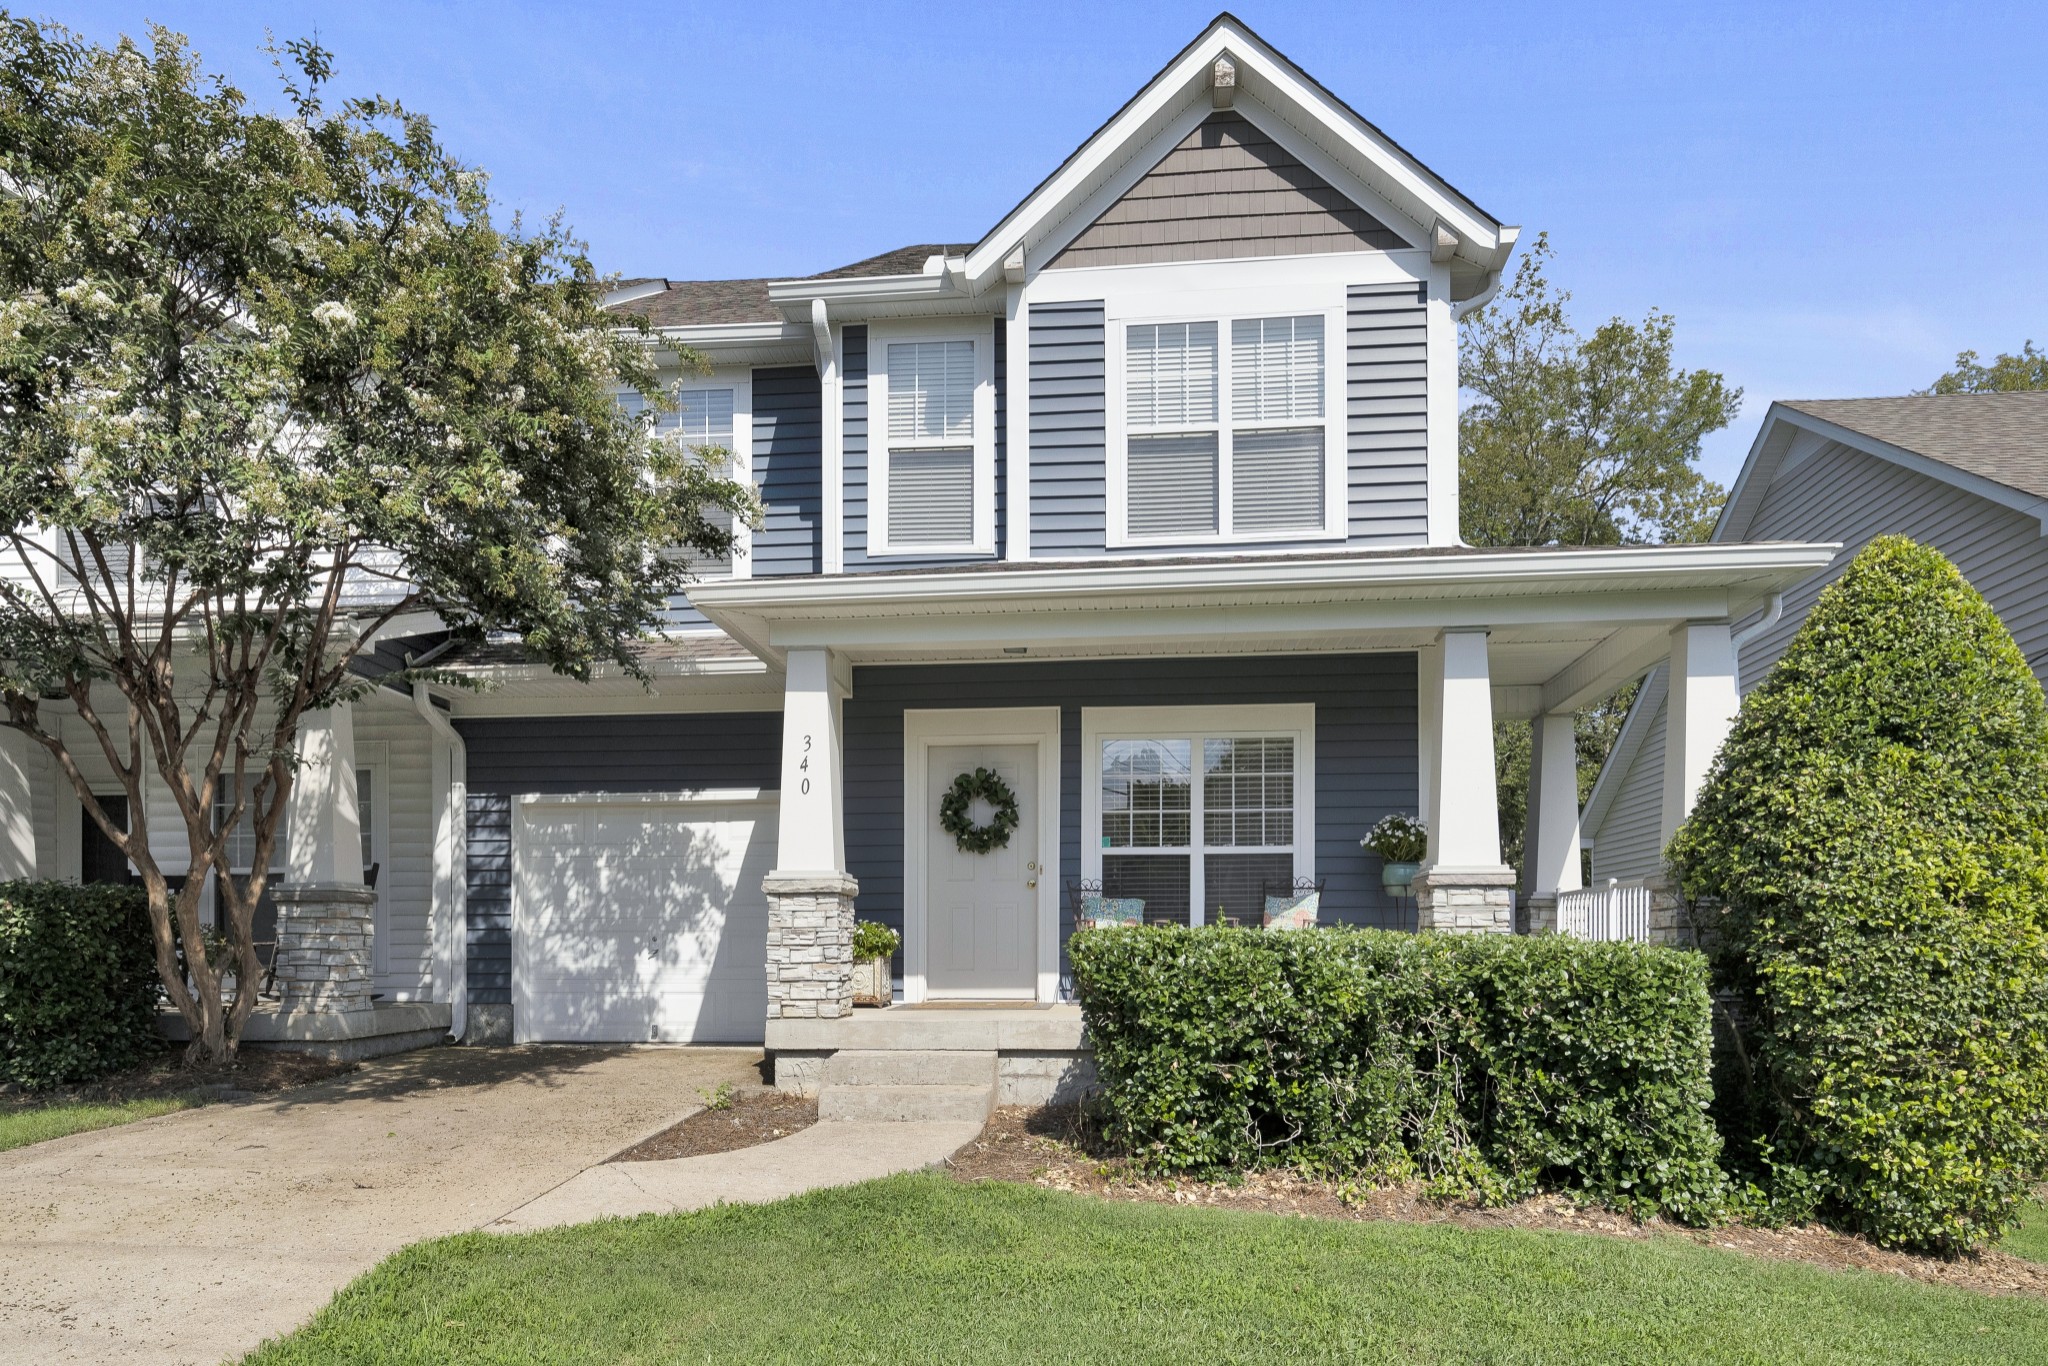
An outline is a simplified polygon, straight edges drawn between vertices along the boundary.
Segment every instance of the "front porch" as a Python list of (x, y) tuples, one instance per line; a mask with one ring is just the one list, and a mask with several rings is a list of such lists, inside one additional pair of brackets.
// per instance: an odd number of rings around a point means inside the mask
[[(768, 876), (768, 1042), (802, 1090), (834, 1050), (944, 1049), (930, 1041), (974, 1036), (977, 1051), (1004, 1055), (1005, 1029), (1045, 1043), (1006, 1050), (1078, 1058), (1078, 1016), (1060, 1002), (1065, 940), (1074, 930), (1070, 888), (1082, 878), (1158, 923), (1258, 922), (1264, 892), (1276, 883), (1317, 887), (1321, 922), (1488, 933), (1512, 933), (1518, 896), (1532, 930), (1556, 929), (1558, 898), (1581, 888), (1573, 713), (1669, 659), (1674, 721), (1662, 836), (1681, 822), (1736, 709), (1734, 625), (1828, 559), (1828, 547), (1754, 545), (1585, 550), (1387, 552), (988, 568), (704, 584), (692, 596), (706, 615), (786, 676), (777, 870)], [(974, 855), (939, 828), (937, 800), (954, 774), (995, 771), (1015, 794), (1021, 817), (1008, 845)], [(1535, 727), (1525, 865), (1520, 877), (1502, 861), (1493, 734), (1496, 718), (1529, 718)], [(853, 1013), (851, 938), (856, 913), (902, 931), (900, 1006)], [(1423, 814), (1430, 846), (1410, 904), (1389, 897), (1360, 838), (1382, 814)], [(1669, 942), (1682, 934), (1674, 896), (1657, 888), (1649, 934)], [(917, 1010), (940, 1001), (1035, 1004), (1022, 1013)]]

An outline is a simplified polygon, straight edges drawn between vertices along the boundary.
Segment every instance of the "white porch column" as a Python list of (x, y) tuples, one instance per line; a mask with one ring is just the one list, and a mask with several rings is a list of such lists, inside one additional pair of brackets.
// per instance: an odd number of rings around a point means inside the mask
[(1435, 790), (1436, 756), (1441, 744), (1443, 667), (1441, 642), (1434, 642), (1418, 650), (1418, 798), (1416, 814), (1433, 832), (1435, 828)]
[[(1731, 625), (1720, 623), (1682, 624), (1671, 633), (1663, 795), (1659, 833), (1660, 855), (1690, 814), (1717, 753), (1732, 725), (1740, 704)], [(1653, 942), (1684, 942), (1689, 936), (1678, 889), (1661, 875), (1651, 879), (1650, 937)]]
[(1512, 929), (1511, 905), (1514, 874), (1501, 860), (1487, 635), (1482, 631), (1445, 631), (1437, 644), (1436, 663), (1426, 666), (1436, 676), (1436, 733), (1430, 765), (1429, 856), (1415, 883), (1419, 928), (1504, 933)]
[(0, 729), (0, 881), (34, 879), (37, 874), (37, 852), (34, 824), (33, 787), (36, 776), (44, 771), (44, 750), (20, 731)]
[(285, 1012), (347, 1013), (372, 1009), (372, 914), (377, 894), (364, 885), (352, 705), (345, 703), (302, 716), (297, 737), (298, 766), (287, 806), (288, 839), (285, 881), (273, 891), (278, 907), (277, 981)]
[(843, 762), (841, 723), (844, 699), (850, 692), (850, 670), (827, 649), (791, 649), (787, 655), (777, 868), (763, 881), (770, 908), (766, 968), (769, 1018), (834, 1018), (851, 1014), (853, 905), (858, 885), (845, 872)]
[(1529, 819), (1525, 841), (1524, 889), (1528, 898), (1530, 932), (1556, 929), (1556, 902), (1559, 894), (1582, 887), (1575, 717), (1570, 713), (1538, 715), (1532, 722)]

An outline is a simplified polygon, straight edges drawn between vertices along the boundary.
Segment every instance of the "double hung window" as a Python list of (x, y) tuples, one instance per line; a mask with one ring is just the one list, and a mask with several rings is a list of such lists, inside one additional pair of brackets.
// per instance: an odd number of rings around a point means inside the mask
[(1241, 717), (1174, 715), (1180, 709), (1137, 709), (1085, 721), (1094, 801), (1084, 805), (1084, 819), (1093, 823), (1084, 873), (1100, 878), (1106, 897), (1143, 899), (1147, 923), (1201, 924), (1223, 919), (1259, 925), (1265, 891), (1313, 872), (1313, 817), (1310, 809), (1312, 708), (1255, 708)]
[(1120, 540), (1130, 543), (1283, 538), (1327, 534), (1340, 523), (1329, 456), (1333, 447), (1326, 387), (1328, 322), (1324, 314), (1126, 324), (1123, 335), (1123, 424)]
[(901, 340), (879, 339), (871, 354), (882, 360), (870, 382), (886, 396), (870, 429), (878, 433), (870, 472), (869, 553), (974, 552), (992, 549), (993, 472), (992, 400), (983, 343), (970, 337), (922, 337)]
[[(750, 384), (742, 377), (735, 382), (685, 385), (672, 391), (675, 409), (659, 414), (654, 427), (658, 435), (710, 460), (740, 482), (751, 482)], [(715, 578), (744, 573), (752, 533), (744, 523), (733, 528), (730, 512), (709, 509), (706, 517), (716, 525), (735, 532), (734, 556), (709, 559), (680, 549), (669, 554), (690, 559), (693, 571), (700, 577)], [(638, 394), (628, 390), (620, 395), (620, 402), (628, 413), (641, 414), (647, 407)]]

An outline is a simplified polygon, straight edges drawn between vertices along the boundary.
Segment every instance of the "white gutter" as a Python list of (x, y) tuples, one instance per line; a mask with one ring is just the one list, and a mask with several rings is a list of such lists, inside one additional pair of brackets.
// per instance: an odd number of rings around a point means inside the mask
[(412, 692), (415, 708), (439, 742), (434, 757), (434, 796), (433, 895), (437, 976), (447, 983), (452, 1035), (459, 1043), (466, 1033), (467, 992), (466, 955), (466, 744), (440, 709), (434, 706), (426, 684), (415, 681)]

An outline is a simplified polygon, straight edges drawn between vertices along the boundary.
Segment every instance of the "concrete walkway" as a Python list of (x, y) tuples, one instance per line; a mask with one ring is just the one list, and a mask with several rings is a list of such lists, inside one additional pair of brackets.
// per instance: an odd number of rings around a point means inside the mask
[(722, 1203), (765, 1203), (815, 1189), (845, 1185), (940, 1164), (972, 1142), (984, 1127), (978, 1122), (821, 1122), (783, 1139), (736, 1151), (656, 1161), (609, 1163), (586, 1170), (488, 1226), (486, 1231), (511, 1233), (585, 1222), (604, 1217), (687, 1212)]
[(232, 1359), (304, 1322), (346, 1283), (407, 1243), (485, 1226), (699, 1108), (698, 1089), (758, 1082), (758, 1049), (528, 1047), (497, 1050), (433, 1049), (372, 1062), (350, 1076), (258, 1100), (224, 1104), (0, 1153), (0, 1362), (214, 1363)]

